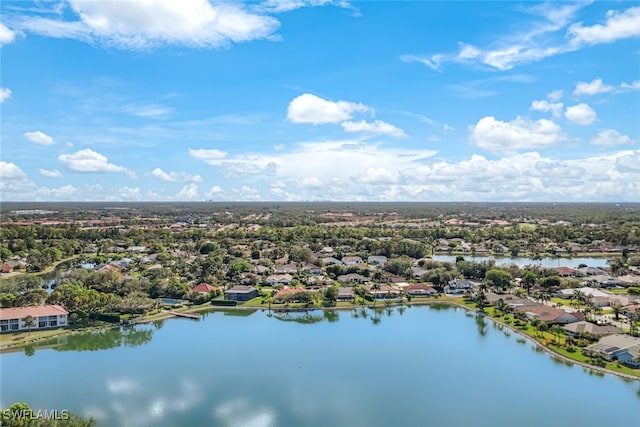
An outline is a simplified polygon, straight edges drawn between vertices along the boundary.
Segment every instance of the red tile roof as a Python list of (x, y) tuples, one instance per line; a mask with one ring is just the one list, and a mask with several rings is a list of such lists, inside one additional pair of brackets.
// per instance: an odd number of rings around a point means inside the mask
[(191, 288), (191, 292), (198, 293), (208, 293), (216, 290), (216, 287), (206, 283), (201, 283)]
[(1, 308), (0, 311), (0, 320), (18, 319), (22, 319), (30, 315), (35, 318), (45, 316), (64, 315), (68, 315), (68, 311), (59, 305), (45, 305), (43, 306), (31, 306), (23, 307)]

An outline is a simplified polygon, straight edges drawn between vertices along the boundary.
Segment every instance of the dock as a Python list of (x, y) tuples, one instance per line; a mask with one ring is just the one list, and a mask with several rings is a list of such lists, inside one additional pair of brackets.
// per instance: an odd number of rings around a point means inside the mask
[(199, 314), (187, 313), (172, 311), (169, 313), (177, 317), (181, 317), (195, 320), (199, 320), (200, 319), (200, 315)]

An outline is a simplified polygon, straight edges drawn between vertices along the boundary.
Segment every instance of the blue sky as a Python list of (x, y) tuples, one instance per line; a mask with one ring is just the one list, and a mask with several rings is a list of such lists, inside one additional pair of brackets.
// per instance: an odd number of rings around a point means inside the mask
[(214, 0), (72, 0), (64, 1), (2, 1), (1, 6), (1, 123), (0, 200), (169, 200), (504, 201), (640, 201), (640, 7), (637, 2), (484, 2), (273, 0), (262, 2), (218, 2)]

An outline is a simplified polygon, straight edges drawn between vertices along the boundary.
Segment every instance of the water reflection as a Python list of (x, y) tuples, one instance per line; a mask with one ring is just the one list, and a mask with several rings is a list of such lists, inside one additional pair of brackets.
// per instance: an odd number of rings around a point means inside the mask
[(146, 328), (142, 326), (129, 326), (131, 327), (115, 328), (91, 332), (64, 336), (45, 341), (37, 347), (51, 347), (58, 351), (93, 351), (110, 349), (122, 346), (129, 347), (137, 347), (148, 343), (152, 340), (154, 329)]
[(479, 335), (483, 337), (487, 335), (487, 331), (488, 327), (485, 316), (478, 313), (475, 317), (475, 321)]

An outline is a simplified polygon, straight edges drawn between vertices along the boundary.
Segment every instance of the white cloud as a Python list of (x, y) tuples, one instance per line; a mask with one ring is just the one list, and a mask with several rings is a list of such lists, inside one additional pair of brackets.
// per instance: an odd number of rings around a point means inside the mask
[(172, 109), (163, 106), (151, 104), (138, 105), (134, 104), (130, 104), (123, 107), (122, 112), (135, 116), (145, 118), (166, 118), (172, 113)]
[(615, 166), (617, 170), (623, 173), (636, 173), (640, 174), (640, 150), (637, 151), (626, 153), (616, 159)]
[(591, 144), (606, 147), (610, 147), (619, 145), (632, 144), (636, 143), (636, 141), (632, 140), (629, 136), (622, 134), (617, 131), (613, 129), (607, 129), (599, 132), (590, 142)]
[(604, 84), (601, 78), (597, 78), (589, 82), (578, 82), (573, 93), (574, 96), (589, 96), (598, 94), (614, 92), (617, 93), (621, 93), (633, 90), (640, 90), (640, 80), (637, 80), (630, 83), (623, 82), (618, 86)]
[(557, 117), (561, 116), (563, 107), (563, 103), (559, 102), (550, 102), (546, 100), (533, 100), (530, 108), (535, 111), (552, 112), (553, 116)]
[(214, 187), (213, 185), (209, 191), (205, 193), (205, 198), (208, 200), (214, 200), (218, 198), (225, 193), (221, 186), (216, 185)]
[(552, 121), (545, 119), (534, 121), (518, 116), (515, 120), (508, 122), (497, 120), (492, 116), (486, 116), (479, 120), (471, 129), (470, 141), (479, 147), (494, 152), (546, 148), (568, 139), (560, 127)]
[(51, 145), (55, 144), (55, 140), (50, 136), (41, 131), (37, 130), (39, 131), (25, 132), (24, 135), (31, 142), (43, 145)]
[(9, 180), (14, 179), (25, 179), (27, 176), (22, 169), (13, 163), (4, 161), (0, 161), (0, 178)]
[(228, 155), (228, 153), (220, 150), (214, 149), (192, 149), (190, 147), (188, 151), (190, 156), (204, 161), (217, 161), (226, 158)]
[[(460, 42), (457, 52), (449, 53), (440, 53), (427, 56), (417, 55), (404, 55), (399, 58), (406, 62), (419, 62), (436, 71), (441, 71), (443, 64), (449, 62), (485, 66), (501, 70), (508, 70), (522, 64), (536, 62), (549, 57), (578, 50), (590, 45), (612, 42), (621, 39), (640, 36), (640, 7), (633, 7), (623, 11), (608, 11), (605, 23), (585, 27), (581, 22), (570, 25), (578, 10), (586, 6), (589, 2), (567, 2), (561, 5), (547, 3), (520, 9), (542, 18), (537, 20), (525, 31), (503, 37), (483, 48)], [(556, 41), (559, 31), (567, 28), (563, 43)]]
[(117, 193), (119, 197), (112, 199), (125, 201), (130, 200), (139, 201), (143, 199), (141, 191), (139, 187), (131, 187), (125, 186), (118, 189)]
[(623, 11), (609, 10), (606, 15), (607, 17), (604, 24), (598, 24), (591, 26), (583, 26), (582, 22), (576, 23), (570, 26), (567, 33), (571, 38), (570, 42), (574, 45), (609, 43), (621, 39), (640, 36), (640, 7), (632, 7)]
[(85, 0), (69, 0), (70, 9), (77, 17), (72, 21), (59, 18), (46, 18), (38, 16), (14, 15), (9, 18), (13, 26), (17, 29), (51, 37), (72, 38), (93, 43), (97, 42), (124, 49), (149, 49), (168, 44), (180, 45), (201, 48), (216, 48), (230, 44), (271, 37), (280, 24), (275, 18), (247, 10), (243, 5), (229, 2), (212, 3), (207, 0), (129, 0), (126, 4), (126, 14), (120, 2)]
[(155, 168), (151, 173), (151, 175), (164, 181), (169, 182), (202, 182), (202, 177), (199, 175), (194, 175), (184, 172), (165, 172), (160, 168)]
[(40, 168), (39, 171), (42, 176), (53, 178), (61, 178), (62, 176), (61, 172), (58, 169), (50, 170)]
[(1, 87), (0, 88), (0, 103), (4, 103), (3, 102), (11, 97), (12, 92), (9, 88)]
[(328, 176), (340, 180), (346, 180), (369, 168), (376, 168), (384, 161), (389, 167), (398, 168), (405, 168), (433, 156), (436, 152), (432, 150), (386, 148), (379, 144), (366, 144), (359, 141), (348, 141), (311, 142), (298, 144), (288, 151), (268, 155), (256, 154), (244, 154), (222, 159), (201, 159), (208, 164), (218, 168), (223, 176), (228, 177), (264, 176), (279, 179), (294, 179), (298, 184), (304, 177), (316, 177), (324, 182)]
[(563, 90), (556, 90), (547, 94), (547, 99), (551, 101), (556, 102), (560, 100), (563, 96), (564, 92)]
[(602, 78), (597, 78), (588, 83), (586, 82), (578, 82), (574, 91), (573, 94), (575, 96), (592, 95), (610, 92), (616, 89), (612, 86), (603, 84)]
[(275, 144), (273, 147), (274, 151), (280, 151), (284, 150), (285, 146), (284, 144)]
[(194, 200), (198, 198), (198, 188), (195, 183), (191, 183), (186, 185), (175, 195), (178, 200)]
[(33, 200), (33, 189), (35, 186), (33, 182), (29, 180), (25, 172), (18, 166), (12, 162), (0, 161), (0, 200)]
[(12, 43), (15, 39), (15, 37), (16, 33), (7, 27), (2, 23), (0, 21), (0, 46)]
[(275, 13), (286, 12), (294, 10), (305, 7), (310, 7), (321, 6), (333, 3), (333, 0), (268, 0), (259, 5), (263, 8), (269, 11)]
[(126, 168), (109, 162), (107, 157), (97, 152), (90, 149), (83, 149), (71, 154), (62, 154), (58, 156), (59, 161), (68, 169), (75, 172), (86, 173), (122, 172), (131, 175), (131, 172)]
[(391, 124), (380, 120), (376, 120), (372, 122), (367, 122), (363, 120), (359, 122), (347, 121), (341, 123), (342, 128), (347, 132), (353, 133), (358, 132), (366, 133), (376, 135), (388, 135), (396, 138), (401, 137), (407, 137), (406, 133), (401, 129)]
[(369, 111), (369, 107), (362, 104), (344, 101), (333, 102), (311, 94), (306, 93), (295, 98), (289, 103), (287, 116), (290, 121), (294, 123), (310, 123), (316, 125), (330, 123), (337, 123), (351, 119), (353, 114), (357, 112), (363, 113)]
[(581, 125), (590, 125), (596, 120), (597, 116), (595, 111), (588, 105), (584, 103), (581, 103), (576, 105), (572, 106), (566, 108), (565, 113), (565, 118), (574, 124)]
[(621, 86), (622, 89), (635, 90), (640, 90), (640, 80), (636, 80), (629, 84), (627, 83), (622, 83)]
[(77, 193), (78, 189), (72, 185), (70, 184), (56, 188), (41, 187), (36, 190), (37, 195), (49, 199), (67, 200), (72, 200)]

